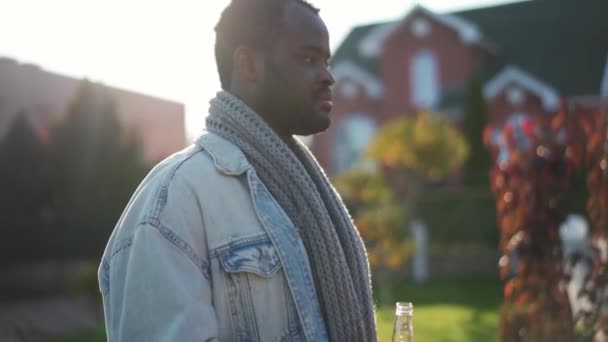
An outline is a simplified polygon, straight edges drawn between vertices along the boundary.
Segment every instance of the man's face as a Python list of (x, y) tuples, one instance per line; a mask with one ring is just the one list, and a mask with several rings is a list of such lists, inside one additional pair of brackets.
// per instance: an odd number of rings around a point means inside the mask
[(294, 135), (309, 135), (326, 130), (330, 124), (329, 114), (333, 106), (330, 86), (335, 82), (328, 69), (329, 49), (329, 41), (327, 29), (320, 17), (310, 10), (295, 2), (291, 2), (286, 5), (284, 19), (284, 29), (266, 55), (264, 80), (259, 91), (259, 102), (266, 118), (274, 129), (281, 135), (285, 136)]

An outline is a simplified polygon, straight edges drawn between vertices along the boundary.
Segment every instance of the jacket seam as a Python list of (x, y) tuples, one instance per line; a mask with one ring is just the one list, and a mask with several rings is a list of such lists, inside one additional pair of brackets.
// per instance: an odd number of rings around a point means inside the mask
[(110, 267), (109, 262), (105, 257), (102, 257), (101, 267), (100, 278), (100, 289), (101, 291), (104, 296), (108, 294), (110, 290), (109, 283), (109, 271)]
[[(203, 151), (209, 155), (216, 169), (220, 172), (226, 175), (233, 176), (239, 176), (247, 172), (247, 170), (251, 168), (251, 166), (248, 162), (247, 159), (240, 149), (240, 148), (236, 147), (240, 154), (237, 158), (238, 158), (239, 163), (245, 162), (248, 165), (236, 167), (230, 167), (224, 164), (225, 160), (218, 155), (214, 147), (208, 143), (208, 139), (213, 139), (216, 137), (209, 135), (206, 137), (202, 136), (196, 141), (196, 145)], [(225, 140), (223, 143), (234, 145), (233, 143), (214, 133), (207, 133), (209, 134), (213, 134), (223, 140)]]
[(123, 250), (131, 246), (133, 241), (133, 234), (126, 239), (120, 242), (117, 246), (112, 252), (110, 258), (112, 258), (117, 254)]
[(158, 226), (161, 225), (160, 221), (160, 217), (163, 210), (166, 204), (170, 185), (173, 180), (175, 175), (182, 165), (199, 153), (203, 151), (200, 146), (196, 145), (196, 150), (193, 151), (176, 165), (173, 168), (170, 172), (167, 178), (168, 178), (161, 187), (157, 195), (157, 201), (154, 209), (151, 215), (147, 217), (146, 222), (154, 226)]
[(260, 234), (253, 236), (247, 237), (232, 241), (215, 248), (209, 252), (209, 257), (216, 257), (226, 253), (226, 252), (246, 246), (251, 245), (263, 243), (271, 243), (270, 239), (266, 233), (262, 233), (264, 234)]
[[(199, 256), (189, 244), (170, 229), (163, 225), (156, 225), (150, 222), (141, 222), (136, 230), (143, 229), (142, 226), (148, 226), (157, 229), (165, 240), (169, 242), (185, 255), (200, 270), (207, 280), (211, 280), (209, 263)], [(110, 266), (109, 263), (112, 258), (123, 250), (129, 248), (133, 242), (135, 233), (134, 233), (123, 241), (120, 244), (112, 253), (104, 268), (109, 270)]]
[(207, 280), (211, 280), (210, 269), (209, 263), (198, 255), (191, 246), (176, 233), (164, 225), (154, 225), (150, 224), (151, 227), (156, 228), (167, 241), (168, 241), (186, 256), (190, 259), (201, 272)]
[[(170, 172), (157, 194), (156, 204), (151, 214), (146, 216), (144, 220), (138, 225), (135, 231), (146, 225), (156, 228), (160, 232), (163, 237), (180, 250), (183, 254), (189, 258), (202, 273), (206, 279), (211, 280), (209, 263), (195, 253), (193, 248), (173, 231), (161, 223), (160, 217), (166, 205), (170, 186), (174, 178), (181, 166), (198, 154), (205, 151), (200, 146), (194, 145), (195, 149), (176, 165), (172, 168)], [(118, 253), (122, 249), (129, 247), (132, 242), (135, 232), (126, 240), (128, 241), (112, 254)]]

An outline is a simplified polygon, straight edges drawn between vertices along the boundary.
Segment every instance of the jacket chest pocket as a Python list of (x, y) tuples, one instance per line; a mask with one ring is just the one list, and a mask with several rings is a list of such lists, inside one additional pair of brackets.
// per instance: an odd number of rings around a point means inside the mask
[(267, 341), (280, 340), (285, 336), (292, 336), (298, 333), (300, 326), (294, 304), (282, 270), (281, 262), (275, 248), (266, 235), (253, 238), (248, 238), (230, 243), (218, 253), (218, 260), (222, 270), (222, 281), (225, 292), (225, 300), (229, 310), (232, 329), (235, 334), (234, 338), (239, 341)]
[(245, 272), (265, 278), (270, 278), (278, 271), (281, 266), (280, 260), (275, 250), (270, 241), (261, 241), (243, 245), (229, 249), (220, 256), (220, 262), (224, 270), (229, 273), (238, 273)]

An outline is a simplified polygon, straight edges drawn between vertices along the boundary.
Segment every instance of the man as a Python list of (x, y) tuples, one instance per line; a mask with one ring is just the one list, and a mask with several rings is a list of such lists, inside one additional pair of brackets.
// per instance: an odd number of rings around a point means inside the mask
[(111, 341), (376, 341), (376, 336), (369, 268), (363, 243), (340, 199), (307, 149), (292, 136), (318, 133), (328, 128), (332, 99), (330, 87), (335, 81), (328, 70), (329, 47), (327, 30), (316, 9), (302, 0), (234, 0), (224, 11), (216, 29), (216, 59), (223, 90), (211, 102), (206, 130), (192, 146), (160, 163), (146, 178), (133, 196), (110, 239), (99, 270), (100, 285), (103, 295), (108, 337)]

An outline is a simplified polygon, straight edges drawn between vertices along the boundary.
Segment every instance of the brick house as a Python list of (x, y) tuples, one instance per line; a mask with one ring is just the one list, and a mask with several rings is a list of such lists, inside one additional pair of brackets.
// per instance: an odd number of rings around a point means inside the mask
[(332, 127), (324, 133), (314, 137), (312, 148), (319, 161), (332, 176), (350, 168), (361, 166), (361, 155), (380, 125), (400, 115), (410, 115), (421, 108), (429, 108), (446, 115), (456, 123), (462, 118), (462, 104), (468, 83), (474, 78), (482, 82), (492, 122), (500, 124), (513, 115), (551, 115), (556, 112), (562, 99), (574, 98), (608, 96), (608, 0), (534, 0), (444, 14), (436, 13), (417, 5), (400, 20), (355, 27), (336, 50), (331, 62), (332, 70), (337, 82), (334, 89), (335, 105), (332, 115)]
[[(0, 58), (0, 140), (4, 136), (10, 127), (16, 115), (23, 113), (29, 116), (29, 120), (35, 130), (44, 138), (51, 124), (65, 115), (69, 104), (75, 94), (81, 80), (46, 71), (37, 66), (29, 64), (21, 64), (14, 60), (6, 58)], [(141, 140), (144, 159), (150, 163), (154, 163), (183, 148), (187, 143), (185, 124), (184, 104), (179, 103), (109, 86), (104, 86), (115, 100), (118, 108), (118, 119), (130, 131), (135, 132)]]

